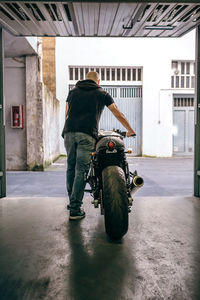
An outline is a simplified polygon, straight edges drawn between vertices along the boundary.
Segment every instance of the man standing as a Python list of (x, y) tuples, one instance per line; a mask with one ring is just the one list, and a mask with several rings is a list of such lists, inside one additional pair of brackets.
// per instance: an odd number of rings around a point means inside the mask
[(69, 219), (72, 220), (81, 219), (85, 217), (85, 212), (81, 208), (85, 185), (85, 174), (88, 172), (91, 158), (91, 152), (94, 151), (97, 135), (98, 137), (98, 125), (103, 110), (106, 105), (113, 114), (127, 130), (126, 137), (136, 134), (123, 114), (118, 109), (114, 102), (113, 98), (99, 86), (100, 80), (97, 72), (91, 72), (86, 75), (86, 80), (78, 81), (74, 89), (71, 90), (67, 98), (66, 107), (66, 119), (63, 131), (64, 142), (67, 153), (67, 174), (66, 178), (67, 182), (67, 189), (70, 203), (68, 206), (70, 213)]

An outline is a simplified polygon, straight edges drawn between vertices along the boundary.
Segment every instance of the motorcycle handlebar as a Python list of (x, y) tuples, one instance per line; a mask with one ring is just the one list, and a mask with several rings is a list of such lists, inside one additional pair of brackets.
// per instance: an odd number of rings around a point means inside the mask
[[(113, 129), (113, 131), (119, 134), (123, 137), (126, 137), (126, 131), (122, 131), (118, 129)], [(133, 134), (132, 136), (131, 134), (131, 137), (135, 137), (136, 135), (137, 134)]]

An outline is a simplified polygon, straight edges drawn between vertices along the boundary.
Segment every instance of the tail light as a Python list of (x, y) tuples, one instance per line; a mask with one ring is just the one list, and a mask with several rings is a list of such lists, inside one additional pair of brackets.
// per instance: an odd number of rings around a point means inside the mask
[(107, 143), (109, 150), (113, 150), (114, 146), (115, 148), (115, 143), (113, 141), (109, 141), (111, 142), (108, 142), (108, 145)]

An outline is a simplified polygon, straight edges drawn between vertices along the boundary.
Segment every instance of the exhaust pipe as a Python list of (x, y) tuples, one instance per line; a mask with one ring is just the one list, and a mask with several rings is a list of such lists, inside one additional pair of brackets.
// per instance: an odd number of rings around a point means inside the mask
[(131, 191), (131, 195), (133, 195), (138, 189), (144, 185), (144, 181), (142, 177), (139, 176), (134, 174), (133, 179), (132, 177), (132, 181), (130, 187)]

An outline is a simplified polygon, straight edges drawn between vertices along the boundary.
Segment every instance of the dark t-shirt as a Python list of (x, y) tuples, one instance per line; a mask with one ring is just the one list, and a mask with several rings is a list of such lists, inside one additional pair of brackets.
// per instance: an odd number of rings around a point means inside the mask
[(63, 131), (63, 134), (69, 132), (82, 132), (87, 134), (97, 139), (99, 121), (105, 105), (108, 106), (115, 102), (112, 97), (98, 85), (92, 80), (84, 80), (82, 81), (78, 81), (74, 89), (71, 90), (67, 98), (68, 106), (68, 113), (67, 117)]

